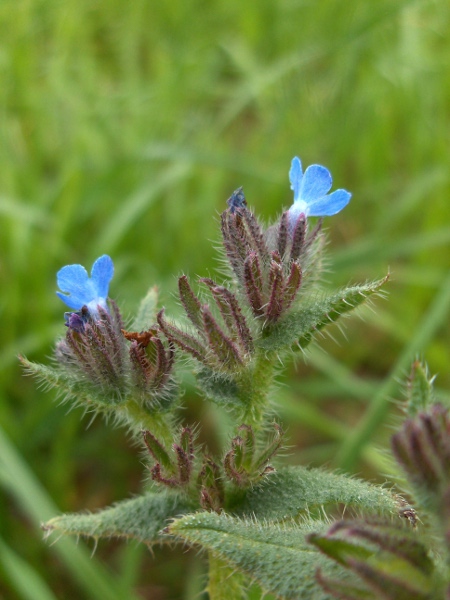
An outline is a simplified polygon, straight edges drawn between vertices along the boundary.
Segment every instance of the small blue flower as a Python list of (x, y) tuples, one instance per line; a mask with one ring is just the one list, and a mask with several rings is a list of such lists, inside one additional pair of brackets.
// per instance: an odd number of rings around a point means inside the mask
[(291, 224), (295, 223), (300, 215), (311, 216), (331, 216), (337, 213), (347, 205), (351, 197), (351, 193), (343, 189), (339, 189), (329, 194), (326, 193), (331, 189), (332, 179), (330, 172), (325, 167), (318, 165), (310, 165), (303, 174), (301, 162), (298, 157), (294, 157), (291, 166), (289, 173), (291, 188), (294, 192), (294, 203), (289, 210), (289, 215)]
[(59, 298), (63, 300), (71, 309), (79, 310), (86, 305), (91, 315), (98, 313), (97, 307), (100, 306), (108, 311), (106, 300), (108, 295), (109, 284), (113, 276), (114, 270), (113, 260), (107, 255), (103, 255), (95, 261), (92, 267), (90, 278), (85, 268), (81, 265), (77, 264), (65, 266), (58, 271), (57, 276), (57, 281), (58, 287), (65, 293), (56, 292)]

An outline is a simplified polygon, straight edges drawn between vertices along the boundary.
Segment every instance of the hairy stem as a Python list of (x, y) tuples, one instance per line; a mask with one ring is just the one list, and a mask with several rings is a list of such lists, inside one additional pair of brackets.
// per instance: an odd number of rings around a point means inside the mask
[(275, 355), (261, 350), (257, 350), (254, 362), (251, 368), (242, 373), (238, 379), (238, 383), (242, 399), (246, 407), (241, 416), (242, 422), (253, 427), (257, 431), (262, 428), (265, 415), (266, 415), (269, 401), (269, 391), (273, 380), (274, 370)]
[(173, 442), (173, 430), (166, 415), (156, 413), (151, 415), (148, 411), (132, 399), (128, 399), (126, 403), (116, 408), (116, 411), (120, 413), (130, 425), (134, 433), (139, 434), (144, 430), (148, 430), (162, 443), (169, 448)]

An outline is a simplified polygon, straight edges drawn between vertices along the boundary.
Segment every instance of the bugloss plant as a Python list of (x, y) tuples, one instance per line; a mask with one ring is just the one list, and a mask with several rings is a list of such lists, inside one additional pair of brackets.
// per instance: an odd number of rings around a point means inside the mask
[[(208, 593), (213, 600), (245, 597), (246, 581), (256, 581), (264, 591), (281, 598), (444, 598), (448, 577), (450, 527), (449, 416), (445, 409), (432, 403), (431, 384), (417, 365), (410, 383), (410, 417), (393, 439), (393, 451), (409, 480), (427, 526), (428, 535), (419, 537), (416, 512), (403, 498), (381, 487), (321, 469), (276, 466), (272, 463), (283, 441), (283, 432), (276, 420), (272, 400), (274, 380), (286, 358), (306, 349), (314, 335), (378, 292), (386, 279), (325, 293), (318, 288), (323, 244), (322, 219), (312, 228), (307, 218), (334, 215), (347, 205), (352, 195), (344, 189), (329, 194), (332, 177), (326, 168), (313, 164), (303, 173), (300, 160), (294, 157), (289, 175), (295, 201), (276, 223), (265, 229), (248, 207), (241, 187), (232, 194), (221, 217), (222, 240), (230, 278), (222, 283), (201, 277), (199, 293), (184, 274), (179, 279), (179, 296), (187, 318), (175, 321), (159, 307), (156, 288), (150, 288), (130, 326), (125, 327), (118, 307), (108, 296), (114, 263), (106, 254), (95, 261), (90, 276), (80, 264), (63, 267), (57, 274), (58, 296), (72, 309), (65, 314), (66, 335), (56, 344), (53, 366), (38, 365), (21, 358), (26, 368), (68, 400), (124, 424), (147, 452), (150, 482), (141, 496), (128, 499), (94, 514), (66, 514), (45, 523), (44, 531), (87, 536), (133, 538), (148, 545), (177, 541), (201, 547), (209, 556)], [(221, 457), (197, 442), (194, 430), (179, 424), (180, 396), (176, 376), (176, 361), (185, 354), (193, 360), (198, 387), (206, 399), (226, 409), (234, 421), (234, 431)], [(358, 520), (330, 524), (334, 508), (344, 505)]]

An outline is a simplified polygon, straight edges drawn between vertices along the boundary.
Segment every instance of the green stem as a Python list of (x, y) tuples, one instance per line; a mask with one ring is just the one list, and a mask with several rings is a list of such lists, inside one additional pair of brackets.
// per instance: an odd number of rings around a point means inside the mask
[(275, 355), (261, 350), (256, 353), (255, 360), (251, 368), (244, 372), (238, 379), (238, 384), (243, 402), (246, 407), (242, 413), (241, 417), (244, 423), (252, 426), (256, 431), (262, 428), (264, 417), (267, 411), (269, 400), (269, 391), (273, 380), (274, 370)]
[(173, 429), (166, 415), (158, 414), (152, 414), (148, 412), (140, 405), (131, 398), (115, 410), (125, 418), (135, 432), (139, 432), (143, 430), (148, 430), (162, 443), (168, 447), (173, 443)]
[(209, 555), (209, 580), (207, 589), (210, 600), (238, 600), (243, 597), (242, 575), (220, 558), (210, 552)]

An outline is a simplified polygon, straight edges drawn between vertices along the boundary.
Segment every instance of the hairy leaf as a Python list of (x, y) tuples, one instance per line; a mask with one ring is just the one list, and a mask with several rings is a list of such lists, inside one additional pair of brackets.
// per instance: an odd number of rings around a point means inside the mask
[(223, 514), (204, 512), (189, 515), (176, 520), (167, 528), (170, 533), (190, 543), (199, 545), (257, 581), (265, 591), (271, 592), (284, 599), (328, 600), (332, 597), (324, 592), (316, 582), (315, 574), (318, 567), (328, 576), (345, 579), (348, 577), (342, 567), (332, 563), (307, 543), (306, 536), (313, 531), (324, 531), (324, 524), (309, 519), (301, 524), (292, 523), (281, 525), (266, 523), (262, 524), (251, 520), (244, 520)]
[(373, 514), (395, 514), (399, 511), (397, 501), (389, 491), (381, 487), (343, 475), (335, 474), (319, 469), (309, 469), (299, 466), (281, 468), (248, 491), (245, 498), (235, 510), (236, 515), (249, 516), (255, 515), (258, 520), (268, 519), (275, 520), (294, 518), (306, 510), (311, 511), (315, 508), (320, 508), (338, 504)]
[(91, 537), (97, 539), (104, 537), (132, 538), (149, 545), (161, 542), (168, 541), (160, 533), (170, 519), (188, 512), (193, 509), (184, 498), (174, 494), (149, 492), (144, 495), (123, 501), (112, 506), (95, 513), (81, 513), (65, 514), (52, 519), (43, 525), (43, 529), (49, 534), (53, 532)]

